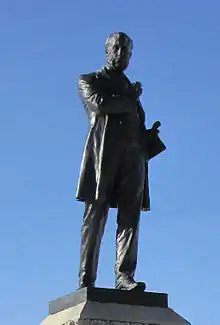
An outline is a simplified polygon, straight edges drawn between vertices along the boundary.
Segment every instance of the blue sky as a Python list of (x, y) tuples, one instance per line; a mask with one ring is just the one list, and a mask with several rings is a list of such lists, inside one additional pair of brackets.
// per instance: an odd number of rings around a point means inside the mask
[[(139, 257), (136, 279), (148, 281), (150, 290), (168, 293), (170, 306), (191, 321), (193, 325), (217, 324), (219, 320), (220, 293), (219, 184), (219, 177), (220, 63), (220, 2), (216, 0), (178, 0), (106, 1), (10, 0), (0, 0), (0, 153), (0, 214), (1, 218), (0, 239), (1, 266), (0, 279), (1, 296), (0, 300), (1, 322), (5, 325), (39, 324), (47, 314), (48, 301), (76, 290), (79, 258), (80, 228), (84, 205), (74, 200), (82, 151), (87, 130), (87, 119), (77, 95), (77, 78), (79, 74), (94, 71), (104, 64), (104, 42), (108, 34), (114, 31), (125, 31), (134, 40), (134, 53), (127, 73), (132, 81), (138, 80), (142, 82), (144, 90), (142, 100), (147, 116), (147, 127), (159, 119), (162, 123), (161, 136), (169, 149), (150, 163), (151, 213), (142, 213), (141, 222)], [(114, 287), (113, 269), (115, 258), (115, 211), (111, 210), (109, 217), (101, 251), (97, 285), (103, 287)]]

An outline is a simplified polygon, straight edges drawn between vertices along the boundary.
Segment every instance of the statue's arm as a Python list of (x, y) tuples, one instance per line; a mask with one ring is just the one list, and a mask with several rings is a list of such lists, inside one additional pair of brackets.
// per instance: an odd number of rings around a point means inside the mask
[(137, 102), (137, 104), (139, 116), (141, 123), (141, 127), (143, 131), (146, 131), (147, 130), (145, 124), (145, 113), (140, 101), (139, 99)]
[(129, 98), (122, 96), (117, 96), (105, 94), (98, 85), (97, 79), (88, 75), (84, 75), (79, 77), (78, 84), (78, 88), (79, 94), (84, 104), (88, 105), (88, 108), (97, 114), (102, 115), (127, 113), (131, 112), (134, 107), (133, 101)]
[(138, 101), (137, 103), (138, 107), (139, 115), (141, 123), (141, 127), (144, 132), (146, 131), (149, 135), (155, 133), (153, 134), (158, 134), (159, 132), (158, 128), (160, 127), (160, 122), (158, 121), (153, 124), (152, 128), (148, 129), (147, 127), (146, 129), (145, 122), (145, 113), (141, 104), (139, 100)]

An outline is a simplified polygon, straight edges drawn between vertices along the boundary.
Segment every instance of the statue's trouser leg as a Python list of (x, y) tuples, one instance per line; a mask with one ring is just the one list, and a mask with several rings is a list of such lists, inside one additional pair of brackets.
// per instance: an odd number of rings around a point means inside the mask
[(91, 204), (85, 203), (85, 209), (81, 231), (81, 241), (80, 256), (79, 279), (79, 286), (94, 286), (96, 278), (97, 268), (101, 241), (103, 234), (108, 212), (108, 206), (106, 203), (102, 204), (95, 203)]
[(139, 196), (132, 204), (119, 208), (117, 220), (118, 224), (116, 235), (116, 266), (115, 264), (116, 281), (119, 281), (121, 277), (127, 277), (133, 279), (137, 263), (138, 242), (138, 238), (140, 207), (141, 198)]
[(118, 175), (118, 181), (117, 179), (118, 188), (117, 192), (118, 208), (117, 223), (118, 225), (116, 235), (116, 262), (115, 266), (116, 282), (120, 281), (123, 279), (129, 278), (133, 279), (137, 262), (138, 240), (138, 232), (140, 213), (142, 201), (144, 183), (145, 173), (145, 161), (139, 146), (134, 144), (133, 146), (129, 145), (124, 156)]

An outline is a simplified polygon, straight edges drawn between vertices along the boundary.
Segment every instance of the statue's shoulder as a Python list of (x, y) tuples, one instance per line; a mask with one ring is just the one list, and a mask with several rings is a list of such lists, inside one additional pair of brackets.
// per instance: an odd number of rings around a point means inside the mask
[(104, 69), (101, 69), (97, 70), (97, 71), (86, 74), (81, 74), (78, 79), (79, 83), (81, 82), (85, 82), (89, 84), (101, 79), (103, 77), (104, 77), (105, 72)]

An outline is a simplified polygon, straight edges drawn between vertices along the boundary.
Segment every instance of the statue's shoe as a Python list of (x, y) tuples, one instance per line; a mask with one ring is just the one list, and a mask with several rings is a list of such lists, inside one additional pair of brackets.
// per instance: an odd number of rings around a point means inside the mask
[(122, 290), (133, 291), (145, 291), (146, 287), (146, 284), (143, 282), (137, 282), (130, 278), (124, 277), (119, 277), (121, 278), (116, 281), (116, 289)]
[(80, 283), (78, 288), (77, 291), (84, 288), (93, 288), (94, 286), (94, 284), (91, 284), (87, 285), (89, 284)]

